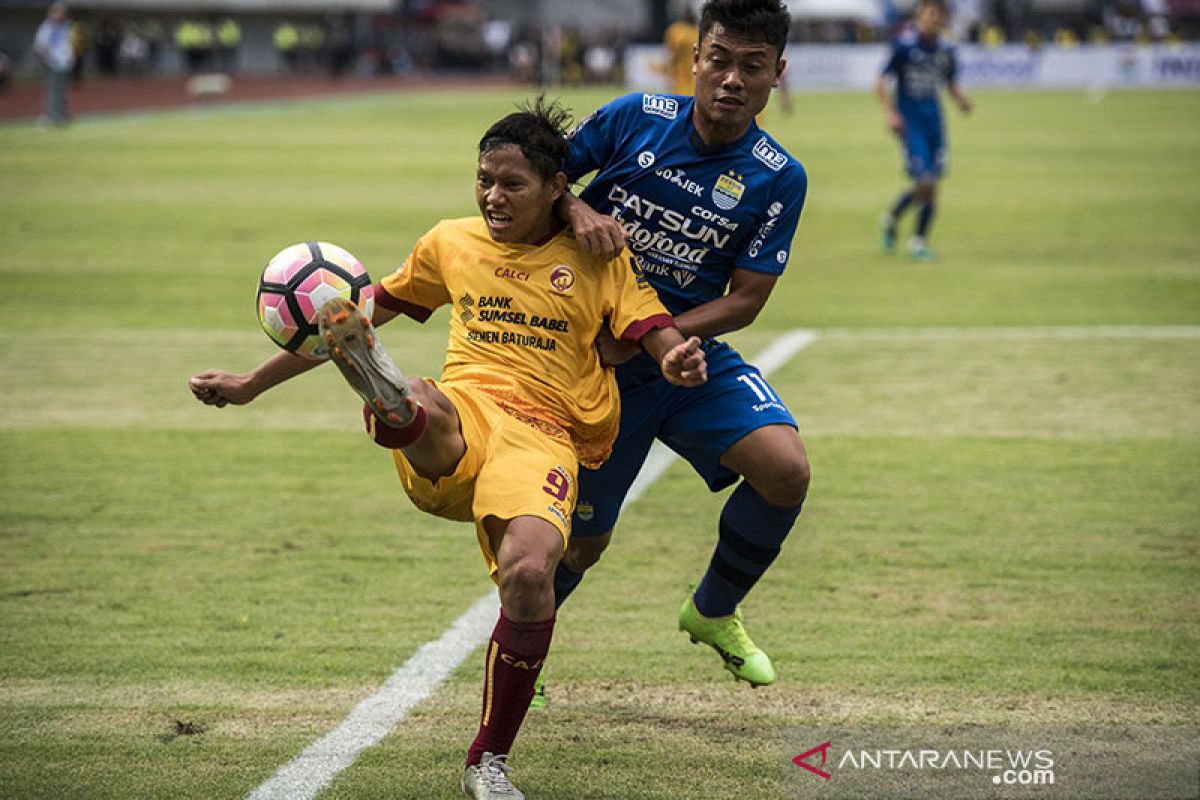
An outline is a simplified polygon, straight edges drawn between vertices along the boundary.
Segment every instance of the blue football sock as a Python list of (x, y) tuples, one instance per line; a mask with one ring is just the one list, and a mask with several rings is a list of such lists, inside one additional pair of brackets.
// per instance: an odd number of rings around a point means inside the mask
[(915, 232), (917, 236), (925, 238), (935, 211), (935, 204), (931, 202), (921, 205), (918, 211), (917, 222)]
[(914, 199), (914, 194), (912, 190), (907, 190), (900, 195), (889, 213), (894, 227), (895, 223), (908, 207)]
[(553, 583), (556, 609), (560, 607), (575, 589), (581, 581), (584, 573), (577, 573), (570, 570), (560, 561), (556, 568)]
[(692, 597), (697, 609), (704, 617), (720, 617), (730, 615), (778, 555), (783, 542), (792, 528), (801, 510), (801, 505), (787, 509), (768, 503), (744, 480), (727, 500), (720, 518), (720, 538), (707, 571)]

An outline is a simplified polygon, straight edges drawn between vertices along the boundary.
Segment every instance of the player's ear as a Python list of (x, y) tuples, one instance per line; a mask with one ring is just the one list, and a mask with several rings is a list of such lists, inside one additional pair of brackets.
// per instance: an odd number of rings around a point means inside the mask
[(550, 180), (550, 185), (552, 196), (552, 200), (557, 201), (565, 191), (568, 184), (567, 176), (564, 172), (560, 171)]
[(787, 67), (787, 63), (786, 59), (780, 58), (776, 65), (776, 72), (774, 80), (772, 84), (772, 88), (777, 88), (779, 87)]

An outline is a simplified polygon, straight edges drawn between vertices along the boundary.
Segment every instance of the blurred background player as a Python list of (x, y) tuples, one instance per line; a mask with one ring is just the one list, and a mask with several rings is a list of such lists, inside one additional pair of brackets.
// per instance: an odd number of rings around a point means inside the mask
[[(420, 239), (404, 265), (377, 285), (374, 324), (384, 324), (402, 312), (422, 322), (442, 304), (455, 308), (442, 380), (405, 379), (378, 342), (373, 325), (349, 302), (338, 298), (321, 307), (319, 325), (335, 364), (364, 400), (369, 431), (377, 443), (391, 450), (403, 487), (418, 508), (442, 517), (475, 523), (478, 544), (500, 593), (501, 613), (488, 645), (481, 722), (462, 775), (463, 792), (474, 798), (524, 798), (509, 782), (507, 756), (523, 720), (550, 642), (555, 619), (553, 572), (568, 539), (576, 497), (578, 465), (597, 466), (608, 454), (616, 435), (619, 410), (614, 374), (601, 364), (593, 342), (605, 323), (614, 337), (648, 350), (666, 382), (681, 386), (703, 383), (706, 366), (698, 338), (686, 342), (627, 252), (611, 259), (585, 254), (554, 214), (555, 203), (566, 187), (565, 111), (539, 102), (535, 108), (512, 114), (492, 126), (480, 142), (475, 196), (482, 216), (442, 222)], [(209, 370), (191, 378), (194, 396), (210, 405), (240, 404), (319, 363), (282, 351), (245, 376)]]
[[(909, 254), (919, 260), (930, 261), (934, 255), (928, 244), (928, 236), (935, 209), (938, 181), (944, 175), (946, 162), (946, 142), (938, 92), (943, 83), (962, 112), (968, 113), (973, 105), (957, 84), (957, 66), (954, 48), (940, 37), (948, 16), (943, 0), (920, 0), (915, 10), (913, 27), (905, 30), (893, 41), (891, 55), (876, 83), (876, 94), (884, 110), (888, 127), (903, 142), (907, 174), (912, 178), (912, 186), (904, 190), (883, 219), (882, 244), (886, 251), (894, 250), (899, 218), (914, 204), (917, 211), (916, 225), (908, 246)], [(894, 80), (894, 92), (889, 90), (889, 78)]]
[(694, 13), (689, 4), (683, 11), (679, 18), (672, 22), (664, 32), (663, 43), (665, 59), (662, 67), (668, 79), (670, 90), (673, 94), (692, 95), (694, 87), (693, 66), (695, 49), (699, 36)]
[(586, 250), (604, 254), (618, 252), (627, 238), (648, 277), (684, 335), (704, 338), (710, 381), (683, 394), (662, 380), (651, 360), (615, 343), (605, 351), (608, 362), (616, 363), (622, 401), (621, 429), (612, 458), (597, 470), (582, 469), (574, 535), (555, 578), (556, 601), (562, 603), (608, 545), (624, 499), (657, 437), (686, 459), (714, 492), (744, 479), (726, 501), (718, 523), (719, 540), (706, 572), (677, 614), (680, 628), (715, 649), (735, 677), (760, 687), (776, 680), (772, 662), (746, 635), (738, 605), (773, 562), (799, 514), (809, 484), (809, 463), (795, 420), (757, 368), (715, 337), (751, 325), (786, 266), (807, 189), (806, 170), (754, 122), (782, 75), (790, 15), (779, 0), (709, 0), (701, 10), (698, 48), (693, 50), (694, 96), (630, 94), (603, 106), (573, 132), (567, 173), (573, 180), (599, 170), (580, 198), (564, 194), (563, 213)]

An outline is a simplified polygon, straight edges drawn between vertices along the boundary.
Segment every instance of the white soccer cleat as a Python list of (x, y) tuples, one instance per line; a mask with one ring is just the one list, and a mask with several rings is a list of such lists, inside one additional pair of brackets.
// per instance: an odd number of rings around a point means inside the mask
[(350, 385), (363, 399), (377, 418), (389, 427), (402, 428), (412, 422), (419, 406), (412, 394), (403, 375), (384, 350), (369, 319), (352, 303), (339, 296), (324, 303), (317, 315), (320, 335), (333, 361)]
[(507, 755), (494, 755), (485, 751), (479, 764), (466, 766), (462, 774), (461, 787), (466, 795), (477, 800), (525, 800), (525, 795), (510, 782), (508, 775), (510, 768), (507, 762)]

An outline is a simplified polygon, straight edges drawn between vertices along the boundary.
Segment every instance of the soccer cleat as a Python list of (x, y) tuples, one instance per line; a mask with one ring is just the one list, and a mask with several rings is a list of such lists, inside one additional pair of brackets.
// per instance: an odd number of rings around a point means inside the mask
[(884, 251), (890, 253), (894, 251), (896, 242), (896, 220), (889, 214), (884, 214), (881, 219), (880, 230), (881, 245)]
[(540, 710), (545, 709), (548, 705), (548, 698), (545, 689), (545, 684), (544, 680), (545, 670), (544, 666), (539, 672), (535, 681), (534, 694), (529, 705), (529, 710)]
[(916, 237), (909, 241), (908, 249), (908, 253), (911, 258), (918, 261), (927, 262), (935, 261), (935, 256), (934, 252), (927, 244), (924, 240)]
[(690, 594), (680, 609), (678, 616), (679, 629), (688, 633), (692, 644), (703, 642), (713, 648), (724, 660), (726, 669), (734, 675), (735, 679), (747, 681), (752, 687), (766, 686), (774, 682), (776, 678), (773, 666), (768, 656), (754, 645), (744, 629), (740, 607), (732, 615), (716, 618), (707, 618), (700, 615)]
[(525, 800), (525, 795), (510, 782), (508, 775), (510, 768), (507, 762), (507, 755), (495, 755), (485, 751), (479, 764), (465, 766), (460, 784), (464, 794), (476, 800)]
[(405, 378), (384, 350), (369, 319), (351, 302), (341, 297), (335, 297), (325, 303), (317, 314), (319, 334), (333, 361), (351, 386), (363, 399), (376, 417), (386, 425), (396, 428), (403, 428), (411, 423), (420, 405), (412, 395)]

